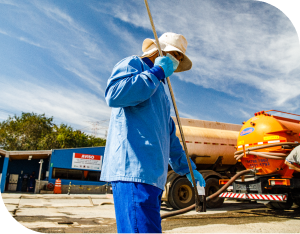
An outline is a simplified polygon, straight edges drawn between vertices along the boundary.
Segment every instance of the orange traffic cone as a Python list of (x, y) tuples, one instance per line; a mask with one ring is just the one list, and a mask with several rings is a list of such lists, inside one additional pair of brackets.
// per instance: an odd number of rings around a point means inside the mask
[(61, 180), (58, 178), (55, 182), (54, 191), (53, 189), (54, 193), (55, 194), (61, 194), (62, 193), (61, 190)]

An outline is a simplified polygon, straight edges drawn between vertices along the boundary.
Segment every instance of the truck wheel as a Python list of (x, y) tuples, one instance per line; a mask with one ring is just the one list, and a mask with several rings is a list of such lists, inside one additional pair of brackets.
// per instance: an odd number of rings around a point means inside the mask
[(288, 209), (290, 209), (293, 203), (289, 203), (273, 202), (269, 202), (273, 204), (270, 205), (274, 208), (273, 209), (283, 210)]
[(286, 203), (282, 202), (269, 202), (268, 205), (266, 205), (268, 208), (282, 210), (286, 209), (290, 209), (293, 204), (293, 199), (289, 196)]
[(294, 203), (300, 207), (300, 198), (295, 198), (294, 201)]
[[(219, 180), (215, 178), (210, 178), (206, 180), (206, 186), (205, 188), (206, 192), (206, 197), (207, 197), (213, 194), (219, 190), (220, 189)], [(211, 200), (210, 200), (206, 203), (207, 207), (212, 208), (216, 208), (221, 207), (224, 202), (224, 198), (217, 197)]]
[(169, 196), (168, 200), (170, 205), (175, 209), (182, 209), (192, 205), (195, 203), (195, 195), (194, 190), (191, 184), (187, 178), (183, 177), (180, 177), (174, 181), (171, 187), (169, 192)]
[(270, 209), (277, 209), (276, 206), (275, 208), (273, 203), (275, 202), (267, 202), (269, 203), (265, 203), (265, 206)]
[(164, 201), (167, 207), (169, 208), (173, 208), (168, 201)]

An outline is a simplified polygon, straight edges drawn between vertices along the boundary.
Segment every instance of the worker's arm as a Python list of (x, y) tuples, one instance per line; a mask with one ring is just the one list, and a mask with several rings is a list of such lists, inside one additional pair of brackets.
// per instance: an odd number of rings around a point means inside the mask
[[(170, 152), (169, 163), (172, 168), (176, 173), (180, 175), (184, 175), (190, 172), (189, 169), (188, 164), (185, 153), (180, 143), (179, 139), (176, 135), (176, 129), (175, 124), (172, 118), (171, 117), (169, 121), (170, 133)], [(190, 158), (192, 169), (195, 170), (196, 166), (192, 160)]]
[(292, 169), (298, 172), (300, 172), (300, 167), (298, 167), (289, 162), (285, 160), (285, 164), (287, 165)]
[(111, 76), (108, 81), (107, 87), (105, 93), (105, 97), (107, 104), (111, 107), (120, 107), (135, 106), (144, 101), (148, 99), (154, 94), (158, 87), (160, 83), (160, 79), (166, 78), (162, 69), (157, 66), (155, 66), (149, 70), (143, 71), (143, 64), (137, 56), (126, 58), (118, 63), (114, 68)]

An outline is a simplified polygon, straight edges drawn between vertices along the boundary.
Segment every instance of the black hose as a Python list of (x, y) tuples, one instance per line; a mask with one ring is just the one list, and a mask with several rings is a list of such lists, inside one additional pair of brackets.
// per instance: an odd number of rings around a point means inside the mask
[[(213, 199), (224, 191), (239, 177), (250, 172), (254, 173), (254, 170), (250, 169), (246, 170), (244, 170), (238, 173), (234, 176), (221, 188), (218, 191), (206, 198), (206, 201)], [(161, 219), (162, 219), (173, 216), (185, 213), (190, 211), (194, 209), (195, 208), (195, 204), (192, 205), (186, 208), (178, 210), (168, 213), (161, 215)]]

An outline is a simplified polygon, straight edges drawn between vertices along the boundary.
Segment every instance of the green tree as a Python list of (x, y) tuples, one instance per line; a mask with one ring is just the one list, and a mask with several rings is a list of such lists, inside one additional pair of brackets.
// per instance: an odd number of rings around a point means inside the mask
[(87, 147), (100, 146), (105, 146), (106, 140), (104, 139), (85, 134), (79, 130), (73, 130), (73, 128), (65, 124), (58, 126), (53, 123), (53, 117), (47, 118), (44, 113), (40, 115), (33, 113), (22, 113), (22, 116), (9, 116), (7, 120), (0, 123), (0, 145), (3, 145), (3, 149), (8, 150), (43, 150), (65, 148)]

